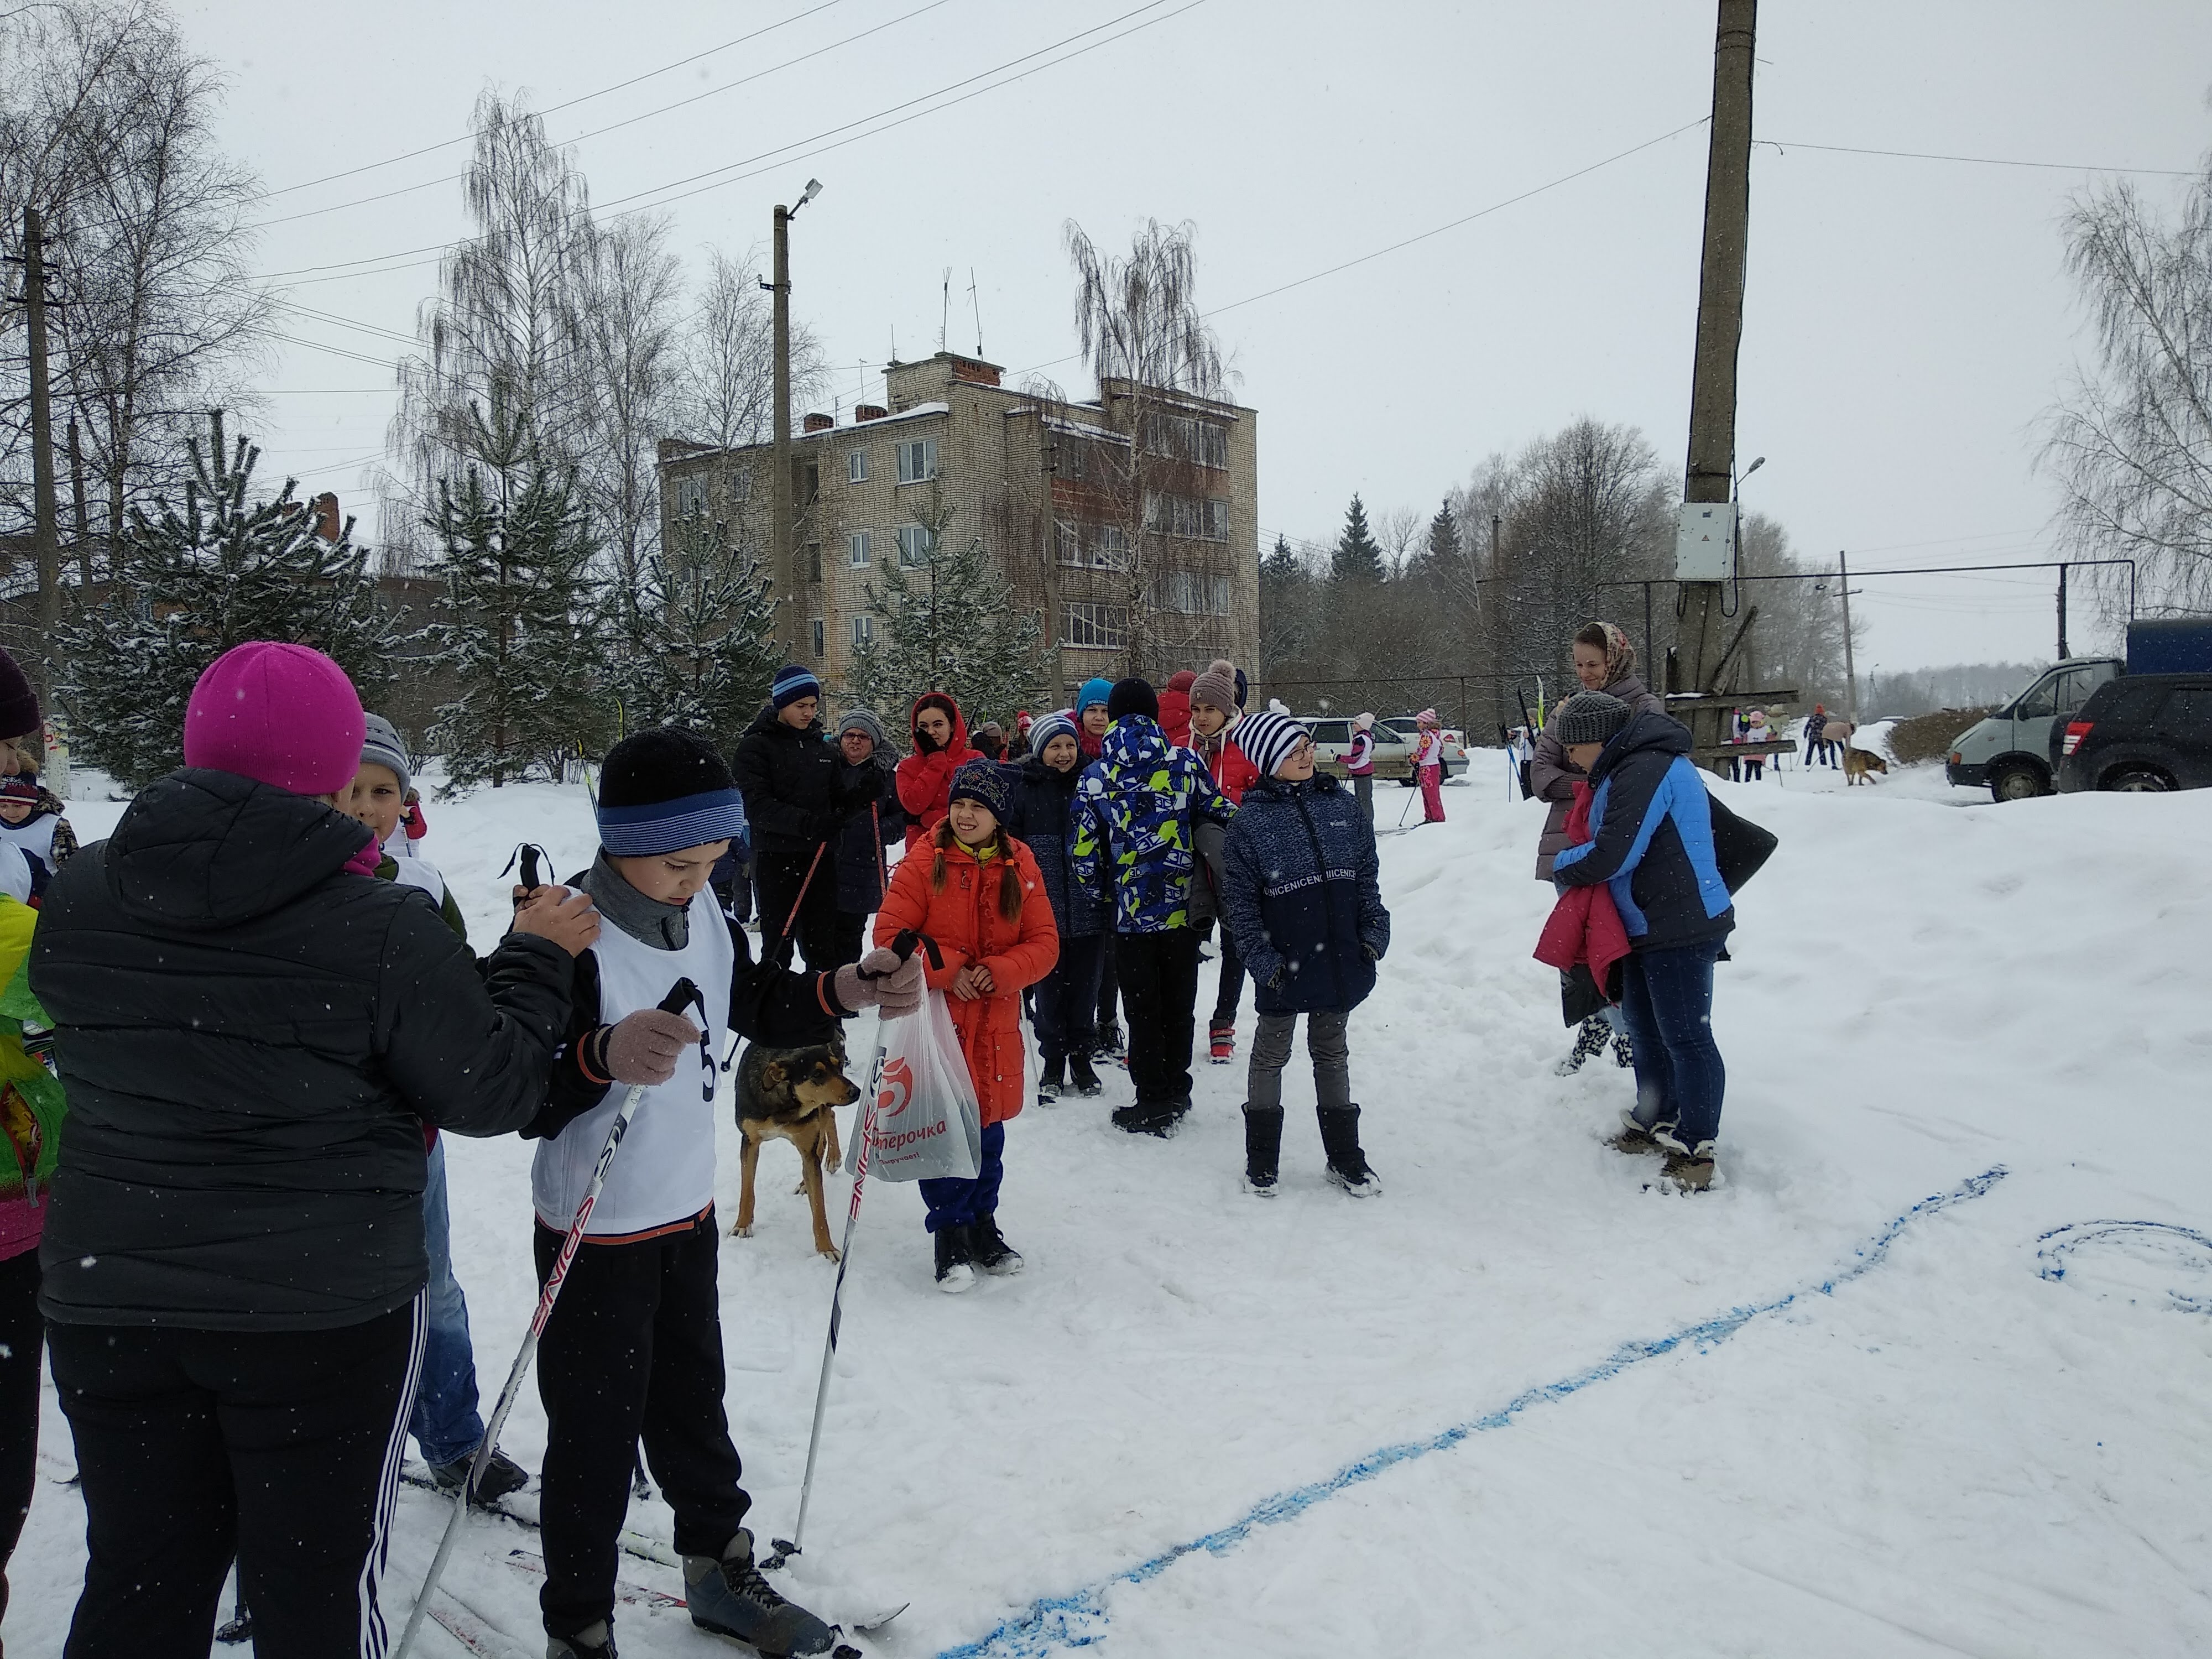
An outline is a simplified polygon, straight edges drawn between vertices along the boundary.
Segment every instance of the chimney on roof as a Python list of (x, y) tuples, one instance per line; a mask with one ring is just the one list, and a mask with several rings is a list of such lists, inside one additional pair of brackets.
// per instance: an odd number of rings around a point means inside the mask
[(325, 541), (335, 544), (341, 538), (343, 527), (338, 499), (333, 492), (325, 492), (314, 497), (311, 504), (314, 518), (315, 533)]
[(954, 380), (994, 388), (1001, 384), (1001, 371), (998, 366), (979, 360), (948, 354), (951, 358), (951, 374)]
[(803, 417), (803, 430), (806, 434), (832, 430), (836, 423), (833, 416), (818, 412), (810, 412)]
[(854, 416), (856, 423), (884, 419), (888, 417), (889, 410), (883, 406), (862, 404), (855, 406)]

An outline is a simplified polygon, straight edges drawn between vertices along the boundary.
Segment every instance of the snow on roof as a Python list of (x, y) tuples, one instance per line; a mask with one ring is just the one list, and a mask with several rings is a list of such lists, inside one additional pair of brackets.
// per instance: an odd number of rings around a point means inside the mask
[(1128, 434), (1085, 422), (1070, 421), (1049, 416), (1042, 416), (1042, 423), (1049, 429), (1103, 441), (1109, 441), (1127, 446), (1133, 442)]

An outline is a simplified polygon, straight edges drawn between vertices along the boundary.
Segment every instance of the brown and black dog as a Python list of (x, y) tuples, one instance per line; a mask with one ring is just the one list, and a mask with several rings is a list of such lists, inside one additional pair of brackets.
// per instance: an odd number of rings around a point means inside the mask
[(839, 1170), (842, 1160), (835, 1115), (838, 1109), (858, 1099), (860, 1091), (844, 1074), (846, 1054), (841, 1036), (821, 1043), (794, 1048), (768, 1048), (749, 1043), (738, 1066), (735, 1093), (738, 1122), (743, 1136), (741, 1197), (732, 1236), (750, 1237), (754, 1222), (756, 1170), (760, 1147), (766, 1139), (782, 1139), (793, 1145), (802, 1160), (802, 1187), (811, 1206), (816, 1250), (834, 1262), (841, 1254), (832, 1243), (824, 1207), (823, 1174)]
[(1870, 786), (1872, 773), (1887, 774), (1887, 767), (1884, 757), (1870, 750), (1852, 746), (1847, 743), (1843, 748), (1844, 765), (1847, 787), (1865, 782)]

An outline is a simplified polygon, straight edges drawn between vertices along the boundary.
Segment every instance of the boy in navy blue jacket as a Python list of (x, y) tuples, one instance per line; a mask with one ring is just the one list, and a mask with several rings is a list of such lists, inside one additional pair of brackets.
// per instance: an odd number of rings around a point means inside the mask
[(1389, 917), (1381, 898), (1375, 833), (1354, 796), (1330, 775), (1316, 773), (1310, 732), (1291, 717), (1265, 711), (1247, 716), (1238, 728), (1238, 743), (1263, 777), (1248, 789), (1224, 841), (1223, 909), (1255, 987), (1258, 1022), (1248, 1080), (1245, 1189), (1261, 1197), (1275, 1194), (1282, 1127), (1281, 1072), (1289, 1057), (1297, 1015), (1304, 1012), (1316, 1087), (1318, 1119), (1330, 1179), (1353, 1196), (1379, 1195), (1380, 1182), (1366, 1162), (1357, 1134), (1359, 1109), (1350, 1098), (1347, 1025), (1350, 1013), (1371, 991), (1389, 939)]

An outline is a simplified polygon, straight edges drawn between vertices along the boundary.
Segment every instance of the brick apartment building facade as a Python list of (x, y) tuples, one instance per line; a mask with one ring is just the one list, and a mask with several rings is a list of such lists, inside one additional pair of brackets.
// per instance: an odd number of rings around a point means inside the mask
[[(1047, 400), (1003, 386), (999, 366), (945, 352), (887, 369), (887, 406), (860, 405), (848, 422), (809, 414), (793, 435), (794, 592), (804, 659), (840, 695), (855, 648), (881, 634), (867, 590), (892, 561), (917, 571), (927, 563), (930, 512), (950, 513), (941, 540), (961, 546), (979, 537), (1019, 611), (1041, 619), (1048, 702), (1094, 675), (1167, 674), (1223, 654), (1247, 665), (1255, 659), (1259, 634), (1255, 410), (1109, 380), (1095, 403)], [(773, 446), (721, 451), (664, 439), (659, 465), (664, 536), (690, 515), (704, 515), (766, 552)]]

